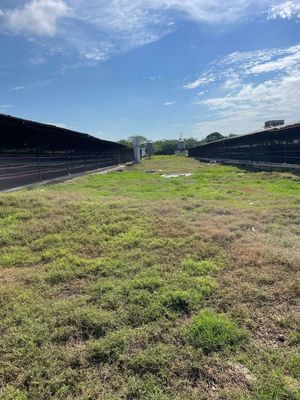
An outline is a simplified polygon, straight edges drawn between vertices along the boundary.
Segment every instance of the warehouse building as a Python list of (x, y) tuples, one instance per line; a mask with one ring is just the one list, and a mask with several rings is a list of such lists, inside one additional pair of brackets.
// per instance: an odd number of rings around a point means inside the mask
[(68, 175), (133, 161), (133, 151), (126, 146), (116, 143), (99, 139), (89, 135), (51, 125), (30, 121), (6, 115), (0, 113), (0, 190), (4, 190)]
[(266, 129), (245, 135), (233, 137), (194, 147), (189, 149), (189, 156), (200, 160), (209, 161), (214, 160), (223, 161), (227, 161), (246, 164), (251, 163), (283, 164), (296, 165), (300, 165), (300, 123), (297, 124), (278, 126)]

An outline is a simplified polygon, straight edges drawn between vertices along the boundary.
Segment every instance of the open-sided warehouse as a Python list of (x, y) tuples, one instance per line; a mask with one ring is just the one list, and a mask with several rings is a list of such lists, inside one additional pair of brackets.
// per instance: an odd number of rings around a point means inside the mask
[(67, 175), (132, 161), (133, 157), (132, 149), (117, 143), (101, 140), (89, 135), (50, 125), (35, 122), (0, 114), (0, 190), (3, 190)]
[(273, 128), (241, 136), (221, 140), (203, 145), (197, 146), (189, 149), (189, 156), (204, 160), (234, 161), (251, 162), (260, 162), (274, 164), (300, 164), (300, 124), (294, 124), (281, 127)]

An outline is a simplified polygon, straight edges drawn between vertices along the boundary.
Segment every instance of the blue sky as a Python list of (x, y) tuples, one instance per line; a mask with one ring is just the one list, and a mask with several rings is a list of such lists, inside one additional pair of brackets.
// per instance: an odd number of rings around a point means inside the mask
[(300, 119), (300, 0), (225, 0), (91, 0), (0, 0), (0, 112), (43, 122), (50, 123), (93, 134), (104, 139), (117, 140), (136, 134), (141, 134), (152, 140), (177, 137), (180, 131), (186, 137), (202, 138), (215, 130), (223, 134), (242, 133), (261, 128), (265, 120), (277, 118), (292, 122)]

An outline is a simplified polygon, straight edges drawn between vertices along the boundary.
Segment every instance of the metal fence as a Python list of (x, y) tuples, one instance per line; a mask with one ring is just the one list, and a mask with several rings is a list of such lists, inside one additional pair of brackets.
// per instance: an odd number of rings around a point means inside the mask
[(19, 119), (12, 117), (0, 115), (0, 191), (24, 185), (68, 175), (133, 161), (133, 150), (117, 143), (101, 140), (88, 135), (52, 126)]
[(246, 163), (258, 162), (272, 164), (300, 164), (300, 123), (279, 128), (275, 128), (257, 132), (250, 134), (222, 140), (203, 145), (197, 146), (189, 149), (189, 156), (203, 160), (236, 161)]

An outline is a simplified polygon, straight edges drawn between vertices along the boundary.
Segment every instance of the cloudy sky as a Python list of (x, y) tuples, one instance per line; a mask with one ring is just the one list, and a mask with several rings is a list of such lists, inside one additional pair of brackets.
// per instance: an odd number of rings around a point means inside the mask
[(193, 136), (200, 138), (215, 130), (224, 134), (243, 133), (261, 128), (265, 120), (277, 118), (292, 122), (300, 119), (300, 0), (103, 0), (0, 0), (0, 112), (58, 125), (94, 134), (99, 137), (116, 140), (138, 133), (152, 139), (177, 137), (180, 131), (187, 137)]

